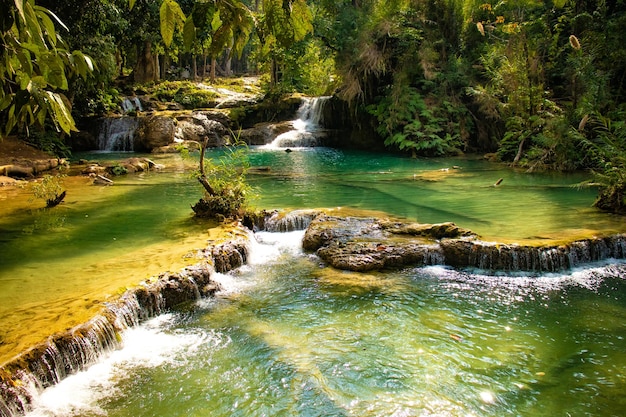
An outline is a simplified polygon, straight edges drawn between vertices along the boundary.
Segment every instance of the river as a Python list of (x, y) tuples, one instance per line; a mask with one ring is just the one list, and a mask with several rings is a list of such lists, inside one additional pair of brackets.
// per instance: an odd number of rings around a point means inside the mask
[[(626, 287), (623, 282), (624, 266), (616, 261), (555, 275), (492, 275), (483, 271), (455, 271), (438, 266), (378, 274), (349, 274), (323, 268), (313, 255), (299, 252), (299, 234), (260, 234), (254, 263), (220, 279), (227, 290), (216, 298), (185, 306), (124, 334), (124, 348), (105, 357), (102, 362), (43, 393), (32, 416), (227, 415), (528, 415), (621, 415), (626, 406), (620, 395), (625, 391)], [(152, 156), (169, 167), (164, 171), (117, 178), (113, 187), (96, 187), (83, 178), (68, 178), (68, 197), (63, 205), (52, 210), (28, 209), (28, 190), (14, 190), (3, 200), (0, 247), (0, 314), (5, 358), (29, 343), (84, 320), (99, 304), (140, 280), (194, 261), (193, 251), (211, 240), (212, 226), (192, 219), (190, 207), (200, 196), (199, 186), (185, 174), (185, 163), (176, 156)], [(254, 168), (248, 179), (260, 191), (253, 203), (258, 208), (334, 208), (371, 210), (426, 223), (452, 221), (489, 239), (505, 241), (550, 241), (623, 230), (623, 219), (600, 213), (590, 207), (596, 191), (574, 187), (585, 175), (527, 174), (474, 158), (422, 159), (323, 148), (284, 150), (253, 148), (249, 157)], [(91, 158), (110, 158), (97, 153)]]

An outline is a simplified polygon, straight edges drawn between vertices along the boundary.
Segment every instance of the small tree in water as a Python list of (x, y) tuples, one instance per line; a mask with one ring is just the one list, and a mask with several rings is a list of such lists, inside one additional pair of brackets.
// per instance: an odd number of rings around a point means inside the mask
[(205, 194), (192, 208), (197, 217), (222, 219), (227, 218), (239, 218), (243, 216), (248, 197), (251, 191), (245, 177), (249, 167), (249, 161), (247, 155), (247, 147), (244, 143), (237, 140), (232, 144), (225, 146), (223, 155), (218, 158), (205, 158), (208, 137), (201, 144), (199, 168), (196, 177), (205, 190)]
[(46, 200), (46, 207), (50, 208), (60, 204), (63, 199), (65, 198), (66, 192), (63, 187), (61, 178), (65, 175), (58, 175), (54, 176), (48, 175), (44, 175), (41, 182), (34, 183), (32, 187), (35, 198)]

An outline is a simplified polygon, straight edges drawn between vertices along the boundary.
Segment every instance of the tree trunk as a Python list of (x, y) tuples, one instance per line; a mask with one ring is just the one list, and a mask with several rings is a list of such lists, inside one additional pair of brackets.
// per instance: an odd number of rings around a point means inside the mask
[(143, 45), (138, 45), (138, 56), (137, 63), (134, 70), (134, 80), (139, 83), (143, 83), (153, 81), (155, 80), (155, 68), (153, 55), (151, 50), (152, 46), (150, 41), (144, 41)]
[(272, 58), (271, 67), (271, 86), (275, 86), (277, 85), (279, 80), (278, 77), (278, 65), (275, 58)]
[(121, 78), (122, 77), (123, 77), (124, 60), (120, 49), (119, 46), (116, 49), (116, 55), (115, 55), (117, 72)]
[(519, 161), (521, 157), (523, 152), (523, 148), (525, 143), (525, 141), (528, 136), (526, 135), (524, 136), (523, 136), (520, 142), (518, 149), (518, 151), (513, 161), (512, 165), (515, 166)]
[(161, 79), (167, 79), (167, 71), (169, 67), (169, 57), (167, 53), (163, 54), (162, 63), (160, 66), (161, 74)]
[(216, 58), (212, 57), (211, 60), (211, 64), (210, 79), (211, 83), (215, 83), (216, 79), (216, 67), (217, 61), (216, 63)]
[(203, 51), (203, 60), (202, 77), (204, 79), (206, 79), (206, 75), (207, 59), (208, 53), (207, 55), (206, 51)]
[(201, 144), (200, 155), (199, 167), (200, 175), (198, 176), (198, 180), (202, 185), (208, 194), (212, 196), (216, 195), (215, 191), (209, 183), (206, 177), (204, 167), (204, 159), (206, 148), (208, 143), (208, 139), (206, 136)]
[(195, 54), (192, 54), (192, 66), (193, 76), (193, 80), (197, 80), (198, 78), (197, 60)]
[(157, 54), (155, 55), (154, 56), (154, 62), (155, 70), (154, 81), (158, 81), (160, 78), (161, 71), (160, 64), (159, 55)]
[(231, 76), (232, 74), (231, 66), (232, 60), (232, 50), (233, 49), (229, 48), (226, 51), (226, 55), (224, 65), (224, 70), (225, 76)]
[(56, 206), (62, 202), (66, 195), (66, 191), (63, 191), (60, 195), (56, 195), (55, 198), (47, 200), (47, 205), (46, 207), (50, 208)]

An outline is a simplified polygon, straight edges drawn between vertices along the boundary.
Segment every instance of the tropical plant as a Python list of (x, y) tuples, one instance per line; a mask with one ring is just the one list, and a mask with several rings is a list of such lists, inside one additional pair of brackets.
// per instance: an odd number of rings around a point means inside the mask
[(57, 25), (63, 30), (68, 30), (52, 11), (37, 5), (34, 0), (1, 0), (2, 8), (0, 26), (0, 76), (2, 81), (0, 91), (0, 111), (5, 126), (3, 134), (9, 134), (16, 128), (26, 131), (31, 124), (44, 128), (46, 120), (51, 120), (57, 130), (67, 134), (76, 129), (74, 120), (71, 114), (71, 103), (61, 91), (67, 91), (69, 86), (68, 78), (79, 76), (86, 79), (95, 67), (91, 59), (80, 51), (70, 51), (57, 30)]
[(221, 219), (230, 218), (241, 218), (251, 192), (251, 188), (246, 180), (246, 175), (249, 168), (248, 152), (245, 144), (236, 139), (223, 148), (221, 156), (215, 158), (205, 158), (207, 142), (206, 140), (201, 144), (199, 164), (199, 168), (195, 176), (204, 188), (204, 195), (192, 208), (197, 217)]
[(33, 193), (35, 198), (46, 200), (46, 207), (50, 208), (60, 204), (66, 195), (66, 191), (64, 190), (62, 178), (65, 176), (60, 174), (55, 176), (49, 175), (44, 175), (41, 181), (33, 183), (32, 187)]
[[(437, 103), (434, 97), (423, 98), (415, 88), (399, 88), (382, 99), (377, 105), (369, 106), (368, 111), (377, 118), (379, 123), (377, 131), (385, 140), (385, 145), (403, 150), (409, 150), (413, 155), (436, 156), (457, 152), (461, 146), (461, 131), (458, 124), (450, 114), (445, 114), (446, 109), (456, 112), (453, 106), (449, 106), (444, 103)], [(430, 100), (430, 105), (426, 103)]]
[(284, 63), (286, 50), (296, 43), (302, 40), (313, 31), (311, 12), (305, 0), (262, 0), (260, 4), (260, 10), (256, 10), (255, 19), (256, 33), (260, 41), (261, 57), (268, 57), (270, 64), (270, 74), (271, 86), (275, 86), (280, 81), (282, 71), (281, 67)]
[(593, 179), (584, 185), (595, 185), (599, 187), (599, 193), (594, 206), (606, 211), (617, 213), (626, 213), (626, 121), (626, 115), (622, 112), (616, 115), (619, 118), (615, 121), (601, 115), (595, 114), (585, 117), (581, 123), (580, 130), (588, 131), (589, 138), (583, 138), (582, 143), (594, 160)]

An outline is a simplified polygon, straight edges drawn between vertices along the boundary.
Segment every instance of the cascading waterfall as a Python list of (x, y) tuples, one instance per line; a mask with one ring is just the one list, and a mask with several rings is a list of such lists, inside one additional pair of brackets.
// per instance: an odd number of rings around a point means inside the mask
[(98, 150), (108, 152), (134, 152), (134, 136), (138, 126), (138, 119), (135, 117), (129, 117), (125, 116), (114, 118), (105, 118), (102, 123), (98, 137)]
[(122, 104), (122, 110), (123, 110), (125, 114), (132, 112), (141, 111), (143, 111), (143, 108), (141, 102), (138, 97), (127, 97), (123, 99)]
[(312, 221), (320, 212), (315, 210), (296, 210), (286, 213), (274, 212), (264, 219), (263, 230), (270, 232), (287, 232), (304, 230), (309, 226)]
[[(619, 373), (613, 377), (610, 371), (623, 369), (618, 344), (619, 332), (603, 328), (606, 322), (595, 323), (594, 310), (611, 307), (618, 313), (613, 296), (603, 301), (602, 279), (614, 280), (622, 269), (598, 268), (549, 277), (503, 277), (431, 267), (404, 270), (398, 275), (343, 274), (320, 269), (317, 262), (303, 255), (295, 242), (302, 238), (302, 232), (279, 233), (259, 232), (252, 246), (250, 265), (233, 275), (217, 274), (224, 283), (223, 297), (199, 301), (190, 311), (166, 313), (123, 334), (124, 346), (100, 361), (97, 366), (37, 396), (33, 416), (90, 415), (172, 415), (177, 412), (199, 415), (291, 415), (309, 411), (327, 415), (358, 415), (369, 416), (436, 412), (443, 416), (470, 415), (485, 416), (513, 413), (521, 415), (544, 415), (546, 410), (559, 410), (582, 390), (586, 394), (602, 390), (607, 402), (573, 404), (567, 412), (601, 416), (604, 405), (621, 397)], [(544, 327), (555, 320), (564, 329), (558, 338), (547, 338)], [(582, 297), (561, 300), (558, 292), (571, 290)], [(561, 397), (545, 399), (546, 394), (558, 389)], [(614, 415), (620, 405), (608, 407), (606, 415)], [(615, 358), (618, 364), (602, 365)], [(570, 308), (574, 318), (564, 317)]]
[[(65, 333), (53, 336), (45, 343), (37, 346), (20, 356), (0, 370), (0, 417), (15, 417), (28, 413), (34, 403), (44, 389), (57, 385), (67, 377), (84, 370), (99, 360), (104, 354), (124, 348), (121, 333), (137, 327), (148, 320), (161, 315), (183, 302), (197, 300), (223, 289), (218, 278), (222, 275), (206, 264), (200, 263), (185, 269), (178, 274), (166, 273), (159, 276), (157, 281), (146, 283), (126, 292), (121, 298), (107, 305), (103, 312), (85, 324), (76, 327)], [(259, 243), (250, 232), (246, 238), (248, 245), (225, 243), (212, 248), (211, 254), (231, 251), (244, 260), (248, 259), (252, 264), (265, 262), (276, 257), (279, 251), (292, 251), (299, 246), (294, 242), (301, 241), (303, 231), (291, 236), (284, 240), (259, 237)], [(213, 258), (213, 263), (217, 269), (224, 270), (228, 269), (217, 265), (221, 260)], [(251, 258), (249, 252), (253, 246), (257, 253)], [(298, 218), (299, 214), (294, 214), (290, 218)]]
[(0, 369), (0, 417), (11, 417), (23, 415), (30, 409), (33, 399), (44, 389), (57, 384), (67, 377), (83, 370), (94, 363), (103, 355), (121, 347), (120, 333), (162, 313), (181, 303), (209, 295), (218, 290), (218, 285), (211, 278), (214, 270), (207, 265), (201, 263), (188, 268), (177, 274), (162, 274), (156, 282), (148, 283), (126, 292), (119, 300), (108, 304), (103, 312), (88, 322), (64, 333), (53, 336), (46, 342), (34, 347)]
[(445, 240), (441, 242), (446, 264), (456, 267), (467, 268), (477, 268), (482, 270), (497, 271), (559, 272), (590, 263), (611, 259), (626, 259), (626, 235), (614, 235), (600, 238), (581, 240), (558, 246), (528, 246), (500, 244), (469, 240)]
[(325, 96), (320, 97), (304, 98), (302, 103), (297, 113), (297, 119), (292, 122), (293, 130), (280, 134), (266, 147), (271, 148), (311, 147), (319, 146), (319, 132), (323, 124), (323, 111), (324, 103), (330, 98)]

